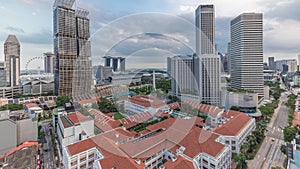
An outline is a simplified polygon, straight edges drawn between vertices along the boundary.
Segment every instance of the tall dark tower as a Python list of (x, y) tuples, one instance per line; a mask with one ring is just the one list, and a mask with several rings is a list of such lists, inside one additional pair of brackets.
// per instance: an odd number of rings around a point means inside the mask
[(90, 96), (86, 95), (91, 92), (92, 80), (92, 72), (91, 49), (91, 45), (89, 40), (90, 36), (89, 20), (88, 16), (89, 12), (83, 9), (78, 8), (74, 9), (72, 8), (75, 0), (56, 0), (54, 4), (53, 20), (54, 32), (54, 53), (56, 57), (55, 74), (55, 95), (64, 95), (68, 96), (74, 100), (79, 100)]

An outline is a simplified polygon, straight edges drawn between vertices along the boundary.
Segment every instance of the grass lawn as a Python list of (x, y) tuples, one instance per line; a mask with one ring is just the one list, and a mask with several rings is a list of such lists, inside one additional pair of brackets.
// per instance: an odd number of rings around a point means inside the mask
[(119, 113), (115, 112), (114, 115), (114, 119), (117, 120), (124, 118), (125, 118), (125, 116)]

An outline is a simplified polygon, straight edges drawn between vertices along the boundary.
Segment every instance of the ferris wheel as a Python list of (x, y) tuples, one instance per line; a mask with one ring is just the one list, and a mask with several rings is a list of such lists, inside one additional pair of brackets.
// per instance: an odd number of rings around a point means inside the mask
[[(46, 56), (38, 56), (34, 57), (30, 59), (26, 62), (25, 69), (28, 74), (29, 74), (33, 73), (29, 70), (28, 69), (29, 66), (31, 62), (38, 60), (44, 60), (44, 57)], [(40, 66), (37, 68), (40, 69)]]

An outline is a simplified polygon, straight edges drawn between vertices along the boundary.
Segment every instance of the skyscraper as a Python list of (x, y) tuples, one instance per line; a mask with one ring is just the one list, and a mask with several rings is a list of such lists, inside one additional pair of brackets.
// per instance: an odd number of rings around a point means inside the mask
[(237, 89), (245, 89), (253, 91), (259, 94), (259, 96), (263, 96), (264, 92), (263, 91), (264, 80), (263, 79), (263, 17), (261, 13), (243, 13), (231, 21), (231, 47), (230, 51), (231, 61), (231, 84), (232, 88)]
[(169, 57), (167, 59), (167, 70), (170, 75), (171, 75), (172, 79), (171, 84), (172, 92), (174, 95), (181, 96), (188, 94), (189, 95), (193, 95), (198, 96), (198, 92), (199, 62), (199, 58), (195, 56), (185, 56), (177, 55), (179, 56)]
[(274, 58), (275, 57), (268, 57), (268, 62), (270, 71), (271, 70), (276, 70), (276, 64)]
[(215, 105), (219, 105), (220, 99), (221, 65), (220, 57), (216, 54), (215, 43), (215, 22), (214, 5), (200, 5), (196, 10), (196, 52), (199, 57), (200, 64), (199, 83), (199, 88), (201, 100), (204, 102)]
[(0, 87), (6, 87), (7, 85), (6, 77), (5, 62), (0, 62)]
[(44, 69), (45, 73), (48, 73), (53, 74), (54, 72), (55, 59), (55, 55), (53, 53), (47, 52), (48, 53), (44, 53)]
[(53, 22), (54, 30), (54, 53), (56, 57), (55, 68), (55, 95), (64, 95), (68, 96), (74, 100), (78, 100), (83, 99), (91, 96), (87, 96), (91, 92), (92, 78), (91, 45), (89, 39), (90, 37), (88, 11), (79, 8), (75, 9), (72, 8), (75, 0), (56, 0), (54, 4)]
[[(18, 40), (15, 35), (9, 35), (4, 44), (4, 53), (5, 57), (6, 73), (7, 85), (10, 86), (15, 86), (19, 85), (20, 67), (20, 44)], [(14, 65), (14, 67), (12, 69), (11, 64), (12, 62)], [(11, 59), (13, 59), (14, 62), (13, 63)]]

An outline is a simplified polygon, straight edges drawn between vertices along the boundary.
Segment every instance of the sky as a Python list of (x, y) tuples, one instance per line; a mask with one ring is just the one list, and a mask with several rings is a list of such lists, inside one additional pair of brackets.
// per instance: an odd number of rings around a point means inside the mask
[[(300, 5), (300, 0), (219, 0), (125, 0), (76, 0), (74, 8), (78, 7), (83, 8), (89, 11), (91, 34), (92, 59), (94, 65), (103, 63), (102, 56), (106, 55), (121, 56), (128, 58), (126, 62), (128, 68), (158, 67), (159, 68), (166, 67), (166, 58), (178, 54), (192, 54), (195, 49), (195, 41), (194, 12), (198, 5), (203, 4), (214, 4), (216, 16), (216, 41), (218, 51), (224, 53), (227, 51), (227, 44), (230, 40), (230, 21), (243, 12), (262, 12), (264, 16), (264, 60), (267, 61), (267, 57), (274, 55), (276, 59), (291, 58), (296, 58), (300, 51), (300, 12), (298, 9)], [(52, 15), (54, 1), (50, 0), (0, 0), (0, 60), (3, 60), (3, 43), (9, 34), (15, 34), (21, 43), (21, 69), (24, 69), (27, 61), (36, 56), (42, 56), (44, 52), (53, 51)], [(35, 60), (28, 65), (29, 68), (43, 67), (43, 60)]]

